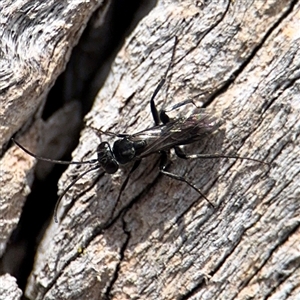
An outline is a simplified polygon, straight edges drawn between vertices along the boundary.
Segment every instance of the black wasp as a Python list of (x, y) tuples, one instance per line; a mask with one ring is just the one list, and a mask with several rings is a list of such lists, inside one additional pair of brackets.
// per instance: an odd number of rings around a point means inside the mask
[(172, 64), (177, 42), (176, 37), (172, 53), (171, 61), (163, 78), (156, 88), (150, 100), (150, 106), (155, 125), (140, 132), (133, 134), (117, 134), (105, 131), (99, 132), (117, 138), (112, 147), (108, 142), (101, 142), (97, 148), (97, 159), (93, 159), (88, 161), (75, 162), (75, 161), (70, 162), (50, 159), (37, 156), (29, 151), (13, 139), (16, 144), (28, 154), (40, 160), (61, 164), (88, 164), (93, 166), (82, 174), (69, 184), (60, 196), (55, 207), (54, 216), (55, 221), (58, 222), (57, 217), (57, 211), (60, 201), (70, 188), (81, 178), (89, 172), (102, 168), (106, 173), (111, 174), (116, 173), (120, 166), (130, 162), (134, 162), (132, 167), (121, 187), (115, 207), (116, 207), (120, 198), (122, 192), (125, 188), (132, 173), (139, 165), (142, 159), (152, 154), (156, 153), (160, 153), (160, 164), (159, 169), (161, 173), (174, 179), (184, 182), (199, 193), (203, 197), (213, 206), (214, 206), (204, 194), (194, 185), (181, 176), (167, 171), (169, 153), (170, 149), (174, 149), (175, 153), (178, 157), (183, 159), (208, 158), (233, 158), (245, 159), (263, 163), (262, 161), (245, 157), (217, 154), (196, 154), (188, 155), (179, 147), (199, 141), (219, 128), (220, 123), (218, 119), (204, 110), (197, 107), (189, 116), (178, 116), (174, 118), (169, 117), (167, 113), (177, 109), (188, 104), (192, 104), (196, 106), (192, 100), (186, 100), (175, 105), (166, 110), (162, 110), (158, 113), (154, 100), (157, 94), (164, 84), (166, 80), (166, 76)]

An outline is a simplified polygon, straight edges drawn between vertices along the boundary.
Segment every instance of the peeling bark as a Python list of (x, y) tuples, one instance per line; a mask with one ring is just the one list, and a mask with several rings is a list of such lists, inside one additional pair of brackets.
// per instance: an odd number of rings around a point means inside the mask
[[(193, 190), (183, 183), (158, 175), (159, 154), (146, 158), (132, 176), (116, 208), (116, 200), (122, 183), (131, 166), (126, 166), (112, 176), (94, 172), (78, 181), (63, 199), (59, 209), (60, 224), (51, 223), (36, 254), (35, 265), (27, 285), (26, 296), (32, 299), (250, 299), (294, 299), (300, 293), (299, 202), (299, 138), (300, 124), (299, 85), (300, 47), (299, 30), (300, 24), (299, 1), (255, 1), (250, 3), (235, 1), (202, 2), (182, 1), (159, 1), (150, 14), (141, 21), (125, 42), (114, 63), (105, 84), (98, 94), (92, 109), (85, 118), (86, 124), (74, 155), (74, 160), (94, 158), (99, 138), (95, 128), (117, 132), (134, 133), (151, 126), (153, 122), (148, 101), (169, 64), (175, 34), (178, 38), (174, 61), (166, 83), (156, 99), (158, 107), (167, 106), (191, 98), (203, 103), (225, 121), (220, 130), (202, 142), (186, 147), (188, 153), (213, 153), (236, 154), (265, 161), (272, 165), (269, 169), (258, 163), (242, 160), (222, 159), (185, 161), (173, 156), (170, 171), (183, 175), (198, 187), (217, 205), (213, 208)], [(70, 166), (61, 179), (59, 185), (61, 193), (73, 178), (88, 168)], [(101, 140), (113, 141), (112, 137), (102, 135)], [(194, 108), (186, 106), (185, 110), (190, 111)]]

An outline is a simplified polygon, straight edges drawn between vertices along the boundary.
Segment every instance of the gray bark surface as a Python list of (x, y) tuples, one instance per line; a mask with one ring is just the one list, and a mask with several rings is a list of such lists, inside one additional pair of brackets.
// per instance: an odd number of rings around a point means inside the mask
[[(175, 36), (179, 37), (174, 60), (165, 84), (155, 100), (159, 108), (192, 98), (199, 104), (203, 103), (224, 121), (219, 131), (200, 142), (186, 147), (188, 153), (221, 153), (254, 158), (270, 163), (271, 167), (251, 161), (230, 159), (208, 159), (182, 160), (173, 155), (169, 171), (183, 176), (198, 187), (215, 205), (214, 209), (187, 184), (159, 175), (159, 155), (153, 155), (143, 160), (139, 168), (133, 173), (117, 207), (116, 200), (130, 165), (122, 167), (115, 175), (102, 175), (102, 171), (90, 173), (77, 182), (63, 198), (58, 210), (59, 222), (50, 224), (38, 249), (34, 266), (25, 292), (28, 299), (280, 299), (296, 299), (300, 294), (300, 228), (299, 174), (300, 90), (300, 29), (299, 1), (215, 1), (158, 1), (157, 5), (138, 25), (128, 38), (117, 56), (106, 81), (96, 98), (92, 109), (85, 118), (86, 126), (82, 132), (79, 144), (73, 155), (74, 161), (86, 160), (97, 157), (95, 151), (100, 141), (115, 141), (110, 136), (97, 133), (96, 129), (121, 133), (134, 133), (153, 126), (149, 100), (169, 64)], [(25, 175), (33, 169), (34, 160), (13, 145), (3, 156), (1, 164), (10, 171), (6, 164), (10, 162), (18, 173), (18, 181), (14, 178), (10, 184), (16, 187), (21, 186), (23, 198), (32, 179)], [(39, 87), (41, 92), (27, 100), (29, 107), (18, 115), (10, 109), (8, 114), (19, 120), (13, 129), (4, 129), (5, 141), (39, 108), (38, 95), (45, 95), (50, 84)], [(59, 182), (60, 194), (78, 174), (89, 168), (70, 166)], [(35, 133), (39, 123), (38, 119), (24, 134), (31, 152), (36, 152)], [(62, 60), (47, 57), (46, 61), (55, 67), (50, 71), (52, 80), (59, 72), (54, 71)], [(193, 106), (184, 107), (184, 114), (191, 113)], [(55, 53), (66, 49), (53, 47)], [(29, 77), (27, 85), (36, 86)], [(19, 98), (28, 99), (25, 91)]]
[(22, 293), (23, 292), (19, 289), (15, 278), (8, 274), (7, 274), (0, 276), (0, 298), (1, 300), (14, 299), (14, 300), (21, 299)]
[[(99, 6), (101, 2), (82, 1), (77, 3), (33, 1), (20, 1), (16, 4), (12, 1), (2, 1), (1, 6), (1, 24), (0, 31), (1, 35), (0, 100), (0, 139), (1, 167), (0, 171), (1, 179), (0, 185), (1, 189), (1, 214), (3, 218), (1, 224), (1, 235), (0, 254), (3, 254), (8, 238), (18, 222), (26, 196), (29, 194), (32, 181), (32, 171), (34, 164), (34, 158), (22, 155), (25, 153), (16, 147), (12, 147), (5, 152), (8, 143), (13, 134), (17, 131), (23, 132), (24, 136), (19, 140), (36, 152), (38, 146), (37, 141), (45, 132), (45, 126), (51, 132), (55, 126), (51, 124), (44, 124), (40, 119), (45, 97), (59, 75), (64, 69), (67, 63), (72, 49), (77, 42), (83, 29), (93, 11)], [(72, 113), (68, 112), (68, 108), (64, 109), (66, 118), (56, 118), (56, 132), (58, 136), (62, 127), (76, 127), (78, 118), (76, 111), (76, 104), (70, 104), (74, 109)], [(50, 135), (41, 138), (49, 143), (51, 138)], [(60, 155), (60, 150), (56, 149)]]

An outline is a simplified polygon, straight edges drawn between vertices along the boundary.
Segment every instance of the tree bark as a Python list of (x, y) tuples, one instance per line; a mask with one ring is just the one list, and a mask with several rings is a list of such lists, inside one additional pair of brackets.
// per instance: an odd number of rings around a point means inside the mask
[(0, 276), (0, 294), (1, 299), (21, 299), (22, 293), (22, 292), (18, 287), (15, 278), (8, 274), (7, 274)]
[[(38, 249), (34, 266), (25, 292), (29, 299), (260, 299), (295, 299), (300, 293), (300, 255), (299, 240), (300, 228), (299, 174), (300, 90), (299, 85), (300, 47), (299, 30), (300, 26), (299, 1), (255, 1), (250, 3), (235, 1), (202, 2), (188, 1), (161, 1), (138, 25), (126, 40), (115, 61), (103, 88), (99, 91), (92, 109), (85, 118), (86, 124), (73, 157), (74, 161), (96, 158), (96, 148), (100, 141), (108, 141), (112, 144), (115, 139), (96, 130), (130, 134), (153, 126), (149, 100), (169, 65), (176, 35), (178, 39), (173, 60), (166, 82), (155, 100), (158, 107), (167, 107), (191, 98), (224, 121), (219, 130), (202, 141), (186, 147), (187, 153), (220, 153), (252, 158), (267, 162), (270, 166), (243, 159), (208, 159), (182, 160), (173, 155), (169, 171), (182, 176), (195, 185), (215, 204), (214, 208), (185, 183), (159, 175), (159, 153), (146, 158), (132, 175), (117, 204), (117, 200), (121, 185), (130, 169), (130, 164), (123, 167), (114, 175), (103, 174), (101, 170), (93, 172), (79, 180), (63, 198), (58, 210), (59, 224), (51, 222)], [(91, 166), (70, 166), (59, 182), (60, 194), (74, 178)], [(30, 158), (18, 151), (18, 169), (33, 168), (21, 162)], [(194, 109), (192, 105), (186, 105), (183, 113), (188, 114)], [(16, 157), (16, 148), (11, 146), (9, 158)], [(39, 104), (36, 100), (31, 112), (36, 110)], [(56, 65), (57, 61), (50, 60), (49, 64)]]

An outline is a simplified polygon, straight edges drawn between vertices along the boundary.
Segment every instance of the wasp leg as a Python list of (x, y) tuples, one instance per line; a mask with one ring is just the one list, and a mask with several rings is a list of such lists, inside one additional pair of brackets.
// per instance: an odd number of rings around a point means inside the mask
[(179, 175), (172, 173), (169, 172), (165, 170), (168, 164), (168, 157), (167, 152), (163, 151), (161, 153), (160, 172), (165, 175), (173, 179), (181, 181), (186, 183), (187, 184), (202, 196), (211, 206), (215, 207), (215, 205), (204, 195), (200, 189), (199, 189), (194, 185), (188, 181), (183, 177)]
[(105, 135), (113, 137), (118, 138), (128, 137), (129, 135), (130, 134), (123, 133), (119, 133), (117, 134), (113, 132), (109, 131), (104, 131), (100, 129), (93, 127), (95, 126), (89, 125), (90, 128), (95, 132), (98, 137), (101, 137), (102, 134)]
[(188, 99), (174, 105), (169, 108), (163, 109), (160, 112), (160, 119), (163, 124), (167, 124), (170, 120), (170, 118), (166, 113), (174, 110), (182, 106), (184, 106), (188, 104), (192, 104), (197, 107), (193, 100), (192, 99)]
[(150, 103), (151, 111), (154, 121), (155, 125), (159, 125), (160, 123), (160, 119), (158, 111), (155, 104), (154, 100), (157, 94), (161, 88), (164, 84), (165, 82), (165, 78), (163, 78), (158, 85), (155, 90), (151, 98)]
[(246, 157), (235, 155), (226, 155), (218, 153), (210, 154), (195, 154), (187, 155), (182, 149), (177, 146), (174, 147), (175, 153), (179, 158), (186, 159), (195, 159), (200, 158), (204, 159), (219, 158), (239, 159), (247, 160), (265, 164), (269, 166), (270, 164), (268, 163), (257, 159)]
[(155, 124), (155, 125), (159, 125), (161, 121), (160, 116), (156, 107), (154, 100), (156, 96), (166, 81), (167, 75), (170, 69), (171, 69), (175, 54), (175, 49), (178, 42), (178, 39), (176, 35), (174, 45), (172, 51), (171, 59), (167, 69), (163, 77), (159, 83), (151, 97), (150, 102), (151, 111)]
[(137, 168), (140, 164), (141, 160), (139, 159), (140, 160), (136, 160), (130, 171), (127, 175), (125, 180), (122, 185), (120, 189), (118, 197), (113, 209), (111, 216), (113, 217), (115, 210), (118, 204), (121, 197), (122, 192), (123, 192), (126, 187), (128, 182), (131, 175)]
[(165, 112), (169, 112), (181, 107), (189, 104), (193, 104), (196, 108), (197, 106), (194, 101), (193, 99), (187, 99), (185, 100), (180, 102), (174, 105), (173, 105), (170, 107), (163, 110)]

